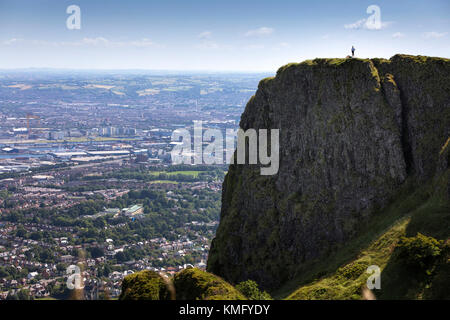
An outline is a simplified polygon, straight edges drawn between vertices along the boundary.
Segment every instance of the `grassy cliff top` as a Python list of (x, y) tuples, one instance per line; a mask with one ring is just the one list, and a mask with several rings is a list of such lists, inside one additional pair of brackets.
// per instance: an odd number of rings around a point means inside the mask
[[(350, 57), (346, 58), (318, 58), (311, 60), (306, 60), (302, 62), (296, 63), (289, 63), (279, 68), (277, 72), (277, 77), (286, 71), (292, 69), (296, 68), (309, 67), (328, 67), (349, 66), (356, 63), (361, 63), (365, 64), (371, 62), (376, 64), (383, 63), (389, 63), (393, 61), (405, 61), (422, 64), (425, 63), (449, 63), (450, 59), (440, 57), (418, 56), (402, 54), (397, 54), (389, 59), (379, 58), (371, 58), (373, 59), (365, 58)], [(262, 82), (275, 78), (273, 77), (261, 80)]]

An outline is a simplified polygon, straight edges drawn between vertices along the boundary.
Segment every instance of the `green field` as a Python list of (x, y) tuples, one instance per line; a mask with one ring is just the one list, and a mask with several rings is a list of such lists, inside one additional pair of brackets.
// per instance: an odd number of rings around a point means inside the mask
[(161, 171), (153, 171), (149, 172), (151, 175), (155, 175), (156, 176), (160, 174), (165, 174), (170, 177), (171, 176), (180, 175), (178, 174), (184, 175), (191, 176), (195, 178), (199, 177), (197, 176), (203, 171), (175, 171), (171, 172)]
[(165, 184), (163, 183), (172, 184), (178, 184), (178, 182), (177, 181), (165, 180), (154, 180), (156, 181), (151, 181), (148, 183), (153, 184)]

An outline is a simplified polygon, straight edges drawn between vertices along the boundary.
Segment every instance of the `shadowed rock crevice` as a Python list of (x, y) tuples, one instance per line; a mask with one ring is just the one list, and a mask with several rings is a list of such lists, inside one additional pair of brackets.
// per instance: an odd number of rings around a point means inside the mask
[(397, 123), (401, 137), (401, 141), (403, 152), (406, 169), (406, 172), (408, 175), (412, 173), (411, 171), (413, 160), (412, 161), (411, 146), (408, 140), (408, 120), (407, 109), (405, 106), (405, 98), (403, 93), (398, 86), (393, 75), (387, 72), (383, 77), (381, 85), (382, 85), (382, 90), (388, 104), (394, 110), (395, 114), (395, 119)]
[(409, 128), (408, 127), (408, 110), (405, 106), (404, 108), (405, 99), (404, 94), (403, 94), (400, 89), (400, 99), (402, 108), (401, 109), (401, 116), (402, 120), (401, 129), (401, 134), (403, 150), (407, 174), (410, 175), (412, 174), (413, 166), (413, 161), (411, 147), (410, 143), (408, 139)]

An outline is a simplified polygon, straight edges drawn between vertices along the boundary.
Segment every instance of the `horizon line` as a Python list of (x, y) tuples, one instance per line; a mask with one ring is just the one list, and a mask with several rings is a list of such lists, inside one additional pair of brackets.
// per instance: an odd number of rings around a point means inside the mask
[(69, 68), (47, 67), (19, 67), (17, 68), (0, 68), (0, 72), (23, 71), (32, 71), (36, 72), (41, 71), (75, 71), (98, 72), (160, 72), (168, 72), (172, 73), (176, 72), (193, 73), (243, 73), (248, 74), (271, 73), (275, 73), (277, 70), (225, 70), (203, 69), (158, 69), (136, 68)]

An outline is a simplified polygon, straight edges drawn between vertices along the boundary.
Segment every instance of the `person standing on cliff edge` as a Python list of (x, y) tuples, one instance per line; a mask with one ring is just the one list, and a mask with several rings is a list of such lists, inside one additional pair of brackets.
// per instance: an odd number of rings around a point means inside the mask
[(355, 49), (353, 45), (351, 49), (352, 55), (353, 58), (354, 56)]

